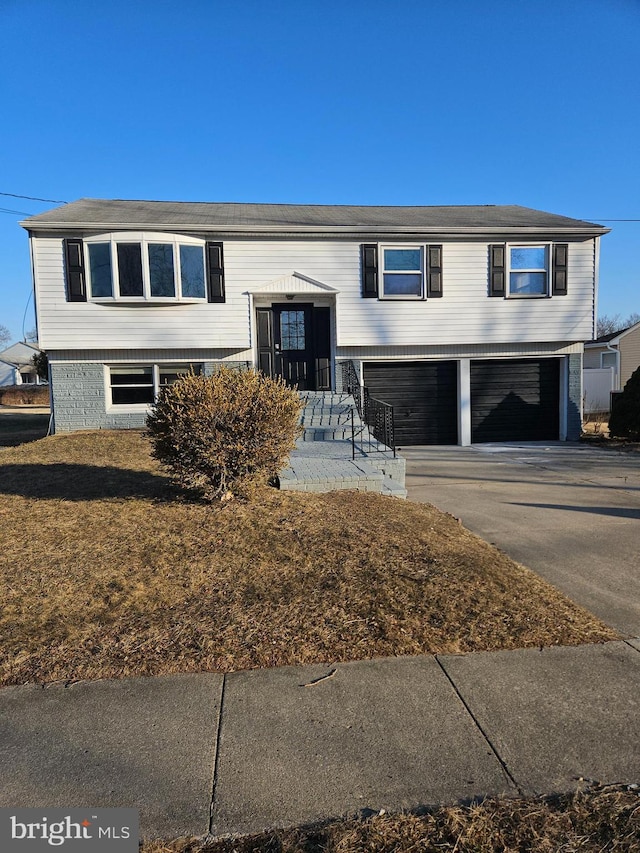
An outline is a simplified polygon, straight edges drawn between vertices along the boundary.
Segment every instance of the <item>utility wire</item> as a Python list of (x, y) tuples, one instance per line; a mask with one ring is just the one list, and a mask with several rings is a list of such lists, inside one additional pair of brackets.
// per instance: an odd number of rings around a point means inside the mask
[(34, 197), (4, 192), (0, 192), (0, 195), (9, 197), (22, 199), (38, 201), (42, 202), (61, 203), (65, 204), (69, 202), (62, 200), (57, 200)]
[(19, 215), (30, 216), (34, 215), (35, 214), (25, 212), (23, 211), (19, 211), (11, 209), (3, 208), (0, 207), (0, 213), (15, 214)]
[(33, 295), (33, 290), (34, 289), (30, 288), (29, 296), (27, 301), (23, 315), (22, 324), (22, 340), (24, 341), (26, 340), (25, 331), (25, 324), (27, 312)]

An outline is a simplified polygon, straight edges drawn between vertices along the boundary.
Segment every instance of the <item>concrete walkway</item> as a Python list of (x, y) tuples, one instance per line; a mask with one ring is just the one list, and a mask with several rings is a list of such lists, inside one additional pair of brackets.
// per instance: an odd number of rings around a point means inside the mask
[(471, 447), (412, 447), (401, 450), (407, 462), (406, 484), (410, 500), (430, 502), (461, 519), (464, 525), (543, 577), (627, 637), (640, 636), (640, 454), (596, 449), (582, 444), (552, 443), (515, 445), (478, 445)]
[(313, 822), (368, 810), (413, 808), (486, 796), (560, 792), (577, 788), (580, 778), (610, 782), (640, 782), (640, 640), (569, 648), (384, 659), (346, 664), (238, 672), (227, 675), (201, 674), (0, 689), (0, 806), (125, 806), (139, 808), (143, 837), (244, 833)]

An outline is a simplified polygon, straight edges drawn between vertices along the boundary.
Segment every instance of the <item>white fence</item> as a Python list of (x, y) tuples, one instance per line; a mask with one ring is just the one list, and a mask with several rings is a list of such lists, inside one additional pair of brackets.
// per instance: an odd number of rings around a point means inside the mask
[(583, 370), (583, 406), (585, 415), (597, 412), (610, 412), (610, 395), (612, 391), (617, 390), (617, 380), (615, 368), (592, 368)]

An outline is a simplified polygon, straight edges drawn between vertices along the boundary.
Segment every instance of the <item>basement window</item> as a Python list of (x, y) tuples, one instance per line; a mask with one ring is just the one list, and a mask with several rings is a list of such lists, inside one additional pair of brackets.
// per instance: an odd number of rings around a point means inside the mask
[(162, 387), (170, 385), (183, 375), (192, 372), (197, 375), (202, 374), (203, 364), (183, 364), (161, 364), (112, 366), (108, 367), (111, 405), (115, 407), (134, 406), (147, 406), (153, 403)]

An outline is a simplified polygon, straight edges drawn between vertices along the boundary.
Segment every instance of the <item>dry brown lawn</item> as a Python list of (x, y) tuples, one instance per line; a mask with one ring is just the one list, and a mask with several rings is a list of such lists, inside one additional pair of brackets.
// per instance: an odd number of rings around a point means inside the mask
[(0, 452), (0, 685), (196, 671), (221, 671), (401, 655), (597, 642), (616, 638), (615, 633), (530, 571), (518, 565), (436, 508), (363, 493), (289, 494), (266, 488), (252, 504), (236, 502), (215, 506), (182, 501), (151, 457), (146, 439), (137, 432), (96, 432), (53, 437)]
[(479, 805), (441, 808), (427, 814), (376, 815), (367, 819), (346, 820), (313, 829), (302, 829), (237, 839), (227, 839), (207, 844), (196, 839), (182, 839), (171, 843), (151, 842), (143, 845), (141, 853), (278, 853), (530, 853), (636, 853), (640, 848), (640, 798), (637, 791), (624, 786), (613, 786), (551, 799), (488, 800)]

